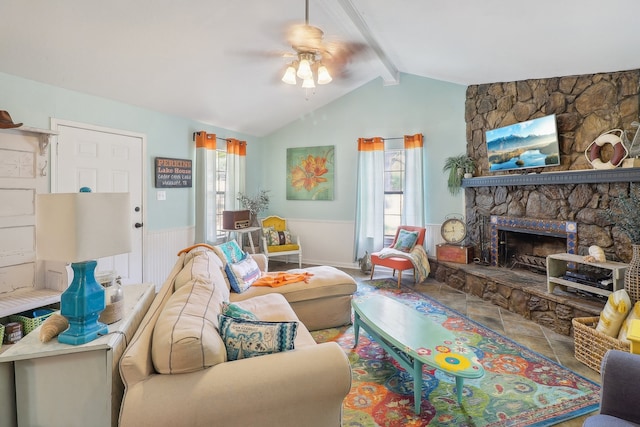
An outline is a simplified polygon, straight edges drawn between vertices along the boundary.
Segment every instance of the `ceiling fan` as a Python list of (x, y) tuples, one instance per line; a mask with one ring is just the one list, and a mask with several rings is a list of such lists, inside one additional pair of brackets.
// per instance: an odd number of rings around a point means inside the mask
[(291, 26), (287, 32), (286, 39), (295, 52), (284, 54), (285, 57), (293, 58), (292, 62), (288, 65), (282, 80), (285, 83), (293, 85), (297, 84), (296, 76), (301, 79), (303, 88), (314, 88), (316, 83), (322, 85), (333, 81), (332, 74), (336, 76), (343, 73), (343, 69), (352, 57), (364, 50), (366, 46), (360, 43), (342, 42), (328, 42), (324, 40), (324, 32), (319, 28), (309, 24), (309, 0), (305, 0), (305, 23)]

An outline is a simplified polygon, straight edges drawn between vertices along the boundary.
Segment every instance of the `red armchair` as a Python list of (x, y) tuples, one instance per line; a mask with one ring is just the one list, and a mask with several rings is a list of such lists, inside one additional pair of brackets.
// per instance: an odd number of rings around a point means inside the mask
[[(371, 279), (373, 279), (376, 264), (393, 269), (393, 275), (395, 276), (396, 269), (398, 272), (398, 288), (400, 288), (403, 270), (414, 269), (413, 263), (408, 259), (397, 257), (392, 257), (380, 258), (380, 252), (371, 253)], [(426, 229), (424, 227), (400, 225), (397, 230), (393, 241), (389, 247), (394, 247), (398, 239), (398, 235), (400, 234), (400, 230), (405, 230), (410, 232), (417, 231), (418, 235), (415, 245), (422, 245), (424, 241)], [(415, 270), (414, 272), (414, 279), (415, 277)]]

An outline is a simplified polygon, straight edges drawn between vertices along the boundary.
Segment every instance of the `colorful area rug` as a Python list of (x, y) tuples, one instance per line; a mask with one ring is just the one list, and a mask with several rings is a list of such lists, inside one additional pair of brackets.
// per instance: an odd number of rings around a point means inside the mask
[(598, 410), (600, 386), (591, 381), (537, 353), (530, 350), (424, 295), (405, 289), (398, 290), (393, 279), (359, 282), (356, 296), (371, 292), (377, 292), (413, 307), (451, 331), (473, 351), (485, 369), (484, 378), (464, 380), (463, 401), (461, 406), (457, 404), (454, 377), (425, 366), (423, 370), (423, 396), (420, 416), (414, 413), (413, 378), (369, 336), (366, 330), (361, 330), (358, 347), (353, 349), (354, 339), (353, 326), (334, 328), (312, 332), (317, 342), (336, 341), (348, 356), (352, 366), (352, 388), (344, 403), (343, 427), (408, 426), (533, 426), (537, 427), (550, 426)]

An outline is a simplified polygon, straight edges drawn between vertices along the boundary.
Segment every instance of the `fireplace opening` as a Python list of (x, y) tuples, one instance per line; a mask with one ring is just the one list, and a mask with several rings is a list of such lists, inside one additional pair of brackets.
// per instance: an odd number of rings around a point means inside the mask
[(490, 233), (490, 243), (491, 265), (512, 268), (526, 268), (546, 275), (546, 257), (551, 254), (562, 253), (574, 254), (577, 246), (577, 227), (575, 222), (543, 219), (524, 218), (500, 216), (491, 216)]
[(512, 269), (517, 268), (526, 269), (541, 274), (546, 274), (546, 258), (548, 255), (566, 252), (567, 243), (566, 238), (554, 236), (535, 234), (528, 232), (523, 232), (503, 230), (499, 230), (498, 255), (498, 266)]

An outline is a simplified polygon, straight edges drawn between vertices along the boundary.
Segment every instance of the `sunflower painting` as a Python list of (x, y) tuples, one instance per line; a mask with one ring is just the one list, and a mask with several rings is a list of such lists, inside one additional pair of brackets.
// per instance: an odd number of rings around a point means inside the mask
[(333, 200), (334, 194), (334, 178), (335, 146), (320, 146), (314, 147), (291, 148), (287, 149), (287, 200)]

